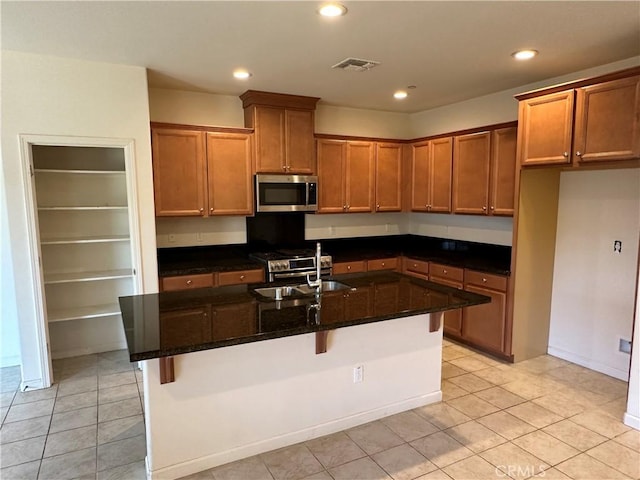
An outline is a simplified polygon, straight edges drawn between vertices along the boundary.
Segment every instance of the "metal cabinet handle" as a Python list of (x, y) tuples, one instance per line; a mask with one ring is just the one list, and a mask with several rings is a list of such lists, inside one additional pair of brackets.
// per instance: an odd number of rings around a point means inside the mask
[(415, 268), (417, 268), (417, 264), (414, 263), (413, 266)]
[(347, 267), (347, 270), (351, 270), (351, 266), (349, 264)]
[(487, 209), (486, 205), (485, 207), (484, 205), (482, 208), (483, 211), (486, 211)]
[(384, 267), (385, 266), (385, 262), (382, 262), (381, 265), (382, 266)]
[(202, 207), (199, 209), (200, 213), (203, 213), (204, 212), (204, 208)]
[(486, 283), (487, 281), (487, 279), (483, 277), (482, 280), (483, 283)]
[(244, 280), (245, 279), (245, 275), (241, 275), (240, 278), (240, 280)]
[(214, 208), (212, 206), (210, 209), (211, 214), (212, 213), (214, 212)]
[(578, 151), (576, 152), (576, 156), (580, 157), (581, 155), (582, 157), (582, 152)]
[(442, 273), (447, 274), (448, 273), (446, 269), (442, 271), (444, 272)]
[(566, 159), (569, 155), (569, 153), (565, 151), (564, 153), (563, 151), (563, 155)]
[(187, 286), (188, 285), (190, 285), (194, 282), (193, 281), (189, 279), (189, 280), (186, 281)]
[(496, 207), (492, 206), (490, 208), (491, 211), (495, 210), (495, 208)]
[(380, 209), (380, 205), (378, 203), (376, 206), (377, 211), (378, 210)]

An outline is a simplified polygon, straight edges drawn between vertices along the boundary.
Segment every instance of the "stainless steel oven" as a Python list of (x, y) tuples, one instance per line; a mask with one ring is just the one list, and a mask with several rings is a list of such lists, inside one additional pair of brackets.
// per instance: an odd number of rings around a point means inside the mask
[(313, 212), (317, 211), (318, 205), (318, 194), (317, 190), (318, 176), (292, 175), (267, 175), (259, 174), (255, 176), (256, 200), (256, 212)]
[[(312, 279), (315, 279), (316, 269), (316, 259), (313, 250), (305, 249), (284, 249), (271, 252), (260, 252), (252, 254), (251, 257), (265, 264), (268, 282), (285, 281), (290, 284), (299, 283), (306, 283), (307, 275), (311, 275)], [(332, 257), (329, 255), (321, 255), (321, 276), (326, 277), (332, 275)]]

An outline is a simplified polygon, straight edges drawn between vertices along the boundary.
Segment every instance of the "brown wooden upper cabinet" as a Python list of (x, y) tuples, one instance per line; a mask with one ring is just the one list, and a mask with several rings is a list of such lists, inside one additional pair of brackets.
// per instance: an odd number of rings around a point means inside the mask
[(206, 200), (206, 161), (205, 154), (206, 146), (203, 132), (174, 129), (152, 129), (152, 155), (155, 203), (156, 216), (205, 216)]
[(451, 212), (451, 185), (453, 141), (452, 137), (438, 139), (411, 144), (411, 210), (421, 212), (440, 212), (447, 213)]
[(319, 204), (317, 213), (354, 213), (371, 212), (373, 208), (375, 153), (375, 145), (370, 142), (351, 141), (327, 139), (318, 139), (317, 143), (318, 161)]
[(252, 170), (251, 133), (208, 132), (200, 130), (152, 127), (152, 154), (156, 216), (163, 216), (251, 215), (253, 211)]
[(522, 166), (572, 164), (577, 165), (594, 162), (604, 162), (640, 159), (640, 76), (634, 76), (586, 85), (581, 81), (574, 88), (546, 93), (542, 91), (527, 93), (515, 97), (519, 99), (518, 157)]
[(458, 136), (454, 140), (453, 179), (453, 209), (454, 213), (489, 215), (513, 215), (516, 153), (516, 137), (517, 129), (512, 127), (490, 131)]
[(243, 104), (246, 127), (255, 129), (255, 147), (256, 173), (273, 173), (314, 174), (316, 169), (314, 142), (314, 111), (318, 98), (289, 95), (249, 90), (240, 96)]
[(402, 198), (401, 194), (402, 188), (402, 156), (403, 152), (401, 144), (389, 143), (376, 143), (375, 193), (375, 210), (379, 212), (394, 212), (401, 211), (402, 207)]

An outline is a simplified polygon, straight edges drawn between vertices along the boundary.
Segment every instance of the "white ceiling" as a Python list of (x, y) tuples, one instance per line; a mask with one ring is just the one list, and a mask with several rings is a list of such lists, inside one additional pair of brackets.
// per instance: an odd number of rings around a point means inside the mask
[[(346, 17), (327, 19), (315, 13), (321, 2), (312, 1), (102, 2), (94, 1), (60, 2), (1, 2), (2, 49), (6, 49), (148, 67), (150, 86), (236, 95), (250, 89), (321, 97), (326, 104), (402, 112), (420, 111), (631, 57), (640, 55), (640, 1), (598, 1), (531, 2), (523, 1), (467, 2), (343, 1), (349, 11)], [(381, 65), (367, 72), (337, 71), (329, 67), (349, 56), (379, 61)], [(537, 48), (541, 54), (530, 62), (516, 62), (509, 55), (519, 48)], [(236, 67), (246, 67), (254, 77), (240, 82), (230, 75)], [(392, 93), (409, 85), (417, 86), (404, 101), (393, 100)]]

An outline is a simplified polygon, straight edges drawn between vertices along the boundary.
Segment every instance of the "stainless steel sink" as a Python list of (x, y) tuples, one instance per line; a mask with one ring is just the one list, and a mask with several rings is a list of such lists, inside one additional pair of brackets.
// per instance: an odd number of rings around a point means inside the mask
[(296, 289), (298, 287), (290, 286), (281, 286), (277, 287), (273, 287), (257, 288), (253, 290), (260, 295), (267, 298), (278, 299), (277, 296), (278, 290), (280, 291), (279, 296), (280, 294), (281, 299), (289, 297), (296, 295), (302, 295), (302, 293)]
[[(294, 286), (285, 286), (257, 288), (252, 290), (263, 297), (277, 300), (295, 296), (311, 295), (316, 293), (316, 289), (304, 284)], [(350, 289), (351, 287), (336, 281), (322, 281), (322, 291), (325, 292)]]
[[(350, 289), (351, 287), (336, 281), (322, 281), (322, 291), (325, 292), (341, 290)], [(310, 294), (314, 294), (316, 290), (313, 288), (305, 284), (303, 284), (296, 287), (294, 287), (302, 293), (307, 295)]]

